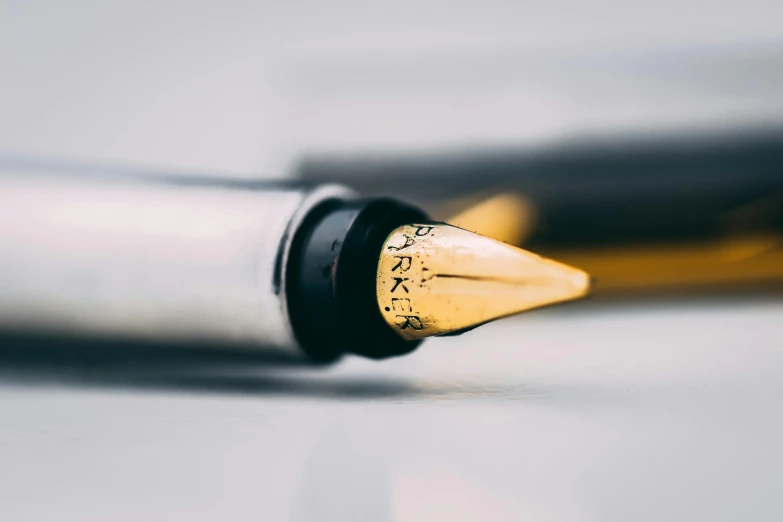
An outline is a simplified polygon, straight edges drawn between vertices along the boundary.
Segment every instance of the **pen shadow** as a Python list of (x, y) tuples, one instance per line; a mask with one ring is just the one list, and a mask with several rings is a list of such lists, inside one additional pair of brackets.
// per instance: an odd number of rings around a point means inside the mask
[(311, 365), (306, 375), (302, 370), (309, 367), (289, 358), (248, 353), (219, 353), (213, 348), (183, 350), (169, 347), (100, 341), (77, 341), (57, 339), (2, 336), (0, 340), (0, 383), (20, 386), (60, 386), (84, 388), (135, 390), (141, 392), (173, 392), (177, 393), (288, 397), (327, 400), (416, 399), (440, 394), (436, 389), (423, 390), (403, 379), (330, 375), (328, 371), (316, 376)]

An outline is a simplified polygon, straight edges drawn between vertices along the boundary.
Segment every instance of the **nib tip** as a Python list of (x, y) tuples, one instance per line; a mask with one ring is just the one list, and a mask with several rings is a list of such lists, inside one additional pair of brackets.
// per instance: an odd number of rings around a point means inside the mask
[(572, 277), (572, 282), (575, 288), (581, 292), (581, 295), (585, 295), (589, 293), (593, 286), (594, 282), (594, 278), (587, 273), (583, 271), (579, 270), (579, 273)]

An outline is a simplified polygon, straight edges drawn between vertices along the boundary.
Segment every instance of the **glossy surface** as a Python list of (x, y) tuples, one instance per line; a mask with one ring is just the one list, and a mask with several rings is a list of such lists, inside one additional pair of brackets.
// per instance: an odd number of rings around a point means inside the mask
[(783, 401), (783, 302), (739, 302), (734, 304), (586, 309), (579, 306), (538, 312), (492, 324), (459, 337), (433, 340), (412, 356), (380, 363), (352, 359), (327, 370), (288, 374), (274, 370), (208, 377), (90, 377), (71, 372), (21, 377), (4, 367), (0, 399), (1, 519), (18, 521), (113, 520), (319, 520), (516, 520), (605, 521), (780, 520), (783, 514), (778, 491), (783, 475), (780, 405)]

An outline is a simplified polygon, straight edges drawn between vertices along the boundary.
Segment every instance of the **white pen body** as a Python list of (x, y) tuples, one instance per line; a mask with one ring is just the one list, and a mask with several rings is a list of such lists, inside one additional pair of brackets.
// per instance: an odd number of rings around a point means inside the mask
[(350, 196), (346, 189), (331, 186), (310, 189), (282, 186), (132, 176), (53, 174), (28, 169), (0, 168), (0, 331), (137, 340), (184, 345), (193, 342), (221, 347), (279, 352), (300, 355), (286, 309), (285, 269), (291, 240), (300, 222), (315, 205), (328, 199)]

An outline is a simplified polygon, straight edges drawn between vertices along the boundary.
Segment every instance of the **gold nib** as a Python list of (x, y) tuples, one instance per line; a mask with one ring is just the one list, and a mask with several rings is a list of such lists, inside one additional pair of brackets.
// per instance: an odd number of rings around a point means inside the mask
[(486, 237), (446, 224), (410, 224), (398, 228), (386, 239), (379, 261), (376, 286), (378, 305), (385, 320), (401, 337), (411, 340), (458, 331), (527, 310), (582, 297), (589, 292), (590, 278), (585, 272)]

